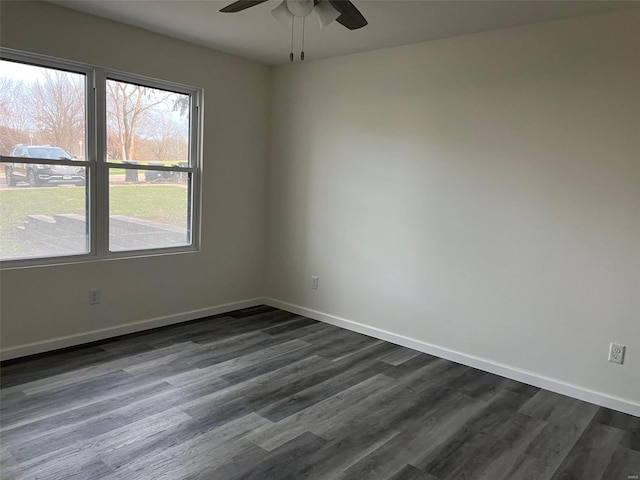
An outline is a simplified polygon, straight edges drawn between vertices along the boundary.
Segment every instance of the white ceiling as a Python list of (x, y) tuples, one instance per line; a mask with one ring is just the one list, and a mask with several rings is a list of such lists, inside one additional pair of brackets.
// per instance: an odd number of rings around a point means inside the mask
[[(314, 15), (308, 18), (306, 24), (305, 59), (310, 60), (414, 43), (496, 29), (638, 6), (634, 1), (587, 1), (517, 0), (505, 1), (483, 0), (460, 1), (394, 0), (353, 0), (355, 4), (370, 24), (359, 30), (350, 31), (335, 22), (322, 31)], [(102, 0), (56, 0), (52, 3), (104, 17), (272, 65), (287, 63), (290, 49), (291, 32), (271, 16), (270, 11), (282, 0), (273, 0), (237, 13), (219, 13), (219, 9), (233, 1), (213, 0), (132, 0), (124, 1)], [(300, 52), (299, 39), (293, 51)]]

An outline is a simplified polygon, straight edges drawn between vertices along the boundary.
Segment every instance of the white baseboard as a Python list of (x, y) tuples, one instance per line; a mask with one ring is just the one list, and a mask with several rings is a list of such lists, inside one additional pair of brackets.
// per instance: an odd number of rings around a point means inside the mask
[(274, 299), (265, 297), (264, 304), (350, 330), (452, 361), (521, 382), (598, 405), (640, 417), (640, 404), (631, 400), (588, 389), (583, 387), (512, 366), (441, 347), (391, 332), (332, 315)]
[(8, 360), (21, 357), (79, 345), (123, 335), (198, 319), (264, 304), (264, 298), (256, 298), (175, 314), (163, 316), (122, 325), (115, 326), (83, 333), (12, 347), (0, 351), (0, 360)]
[(580, 386), (490, 360), (459, 352), (343, 318), (274, 299), (259, 297), (242, 301), (155, 318), (64, 337), (12, 347), (0, 351), (0, 360), (7, 360), (106, 339), (127, 334), (189, 321), (264, 304), (376, 338), (508, 378), (571, 397), (640, 417), (640, 404), (631, 400), (588, 389)]

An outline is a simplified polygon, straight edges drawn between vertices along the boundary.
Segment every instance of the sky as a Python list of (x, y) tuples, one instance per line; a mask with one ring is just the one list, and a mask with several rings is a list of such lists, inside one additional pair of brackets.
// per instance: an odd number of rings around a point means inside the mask
[(9, 61), (0, 60), (0, 77), (6, 77), (15, 80), (20, 80), (28, 82), (41, 79), (43, 76), (43, 68)]

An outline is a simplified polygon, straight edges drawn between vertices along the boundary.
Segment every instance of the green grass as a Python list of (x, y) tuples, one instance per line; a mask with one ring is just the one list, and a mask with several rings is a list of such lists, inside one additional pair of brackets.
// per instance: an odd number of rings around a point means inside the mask
[(155, 221), (161, 223), (185, 227), (187, 223), (187, 191), (186, 184), (182, 185), (156, 185), (111, 187), (110, 192), (110, 213), (119, 215), (134, 216), (142, 219)]
[[(187, 210), (187, 192), (186, 185), (137, 185), (133, 186), (115, 186), (110, 189), (110, 213), (129, 216), (179, 226), (185, 226)], [(62, 187), (32, 188), (21, 187), (0, 190), (0, 240), (10, 229), (23, 224), (29, 214), (50, 215), (68, 213), (85, 214), (85, 189), (77, 187)]]

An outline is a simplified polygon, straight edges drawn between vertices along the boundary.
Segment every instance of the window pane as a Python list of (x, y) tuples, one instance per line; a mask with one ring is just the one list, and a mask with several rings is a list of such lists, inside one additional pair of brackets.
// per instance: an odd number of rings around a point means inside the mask
[[(6, 180), (15, 176), (7, 177), (5, 168), (11, 164), (2, 164), (2, 179), (0, 179), (0, 259), (4, 260), (24, 258), (49, 257), (84, 254), (89, 252), (89, 241), (87, 225), (87, 201), (86, 188), (79, 184), (75, 186), (71, 183), (61, 186), (43, 187), (31, 187), (29, 182)], [(35, 164), (22, 164), (17, 167), (13, 164), (14, 168), (25, 172), (24, 178), (46, 171)], [(86, 172), (84, 167), (68, 167), (74, 170), (69, 176), (73, 179), (76, 174), (84, 182)]]
[(107, 100), (107, 159), (111, 162), (141, 162), (148, 165), (157, 162), (162, 165), (188, 166), (189, 158), (189, 127), (190, 99), (189, 95), (112, 80), (107, 80), (106, 90)]
[[(56, 69), (29, 65), (0, 59), (0, 155), (42, 158), (38, 156), (46, 151), (35, 147), (57, 147), (64, 152), (59, 155), (69, 158), (75, 157), (84, 159), (86, 114), (85, 109), (85, 96), (86, 84), (85, 75)], [(28, 149), (18, 147), (23, 145), (32, 147)], [(57, 158), (49, 156), (44, 158)]]
[(180, 172), (172, 172), (152, 170), (128, 170), (111, 168), (109, 182), (109, 251), (121, 251), (186, 246), (191, 244), (191, 194), (190, 190), (191, 175)]

